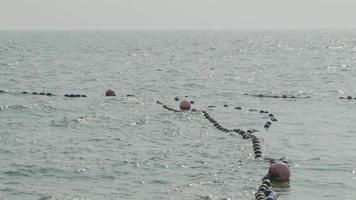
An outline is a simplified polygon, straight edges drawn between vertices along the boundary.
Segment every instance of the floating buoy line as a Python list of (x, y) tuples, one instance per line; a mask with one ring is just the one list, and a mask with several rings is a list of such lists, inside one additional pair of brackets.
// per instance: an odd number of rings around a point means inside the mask
[[(29, 92), (25, 91), (18, 93), (14, 92), (10, 92), (2, 90), (0, 90), (0, 93), (15, 94), (32, 95), (50, 96), (59, 96), (52, 93), (46, 92)], [(62, 96), (72, 98), (87, 97), (87, 95), (81, 94), (65, 94)]]
[(356, 97), (348, 96), (346, 97), (339, 97), (339, 99), (343, 99), (350, 100), (355, 99), (356, 101)]
[[(194, 109), (193, 112), (200, 112), (208, 122), (212, 124), (216, 129), (225, 133), (233, 132), (240, 135), (244, 140), (251, 140), (252, 144), (252, 148), (254, 153), (255, 159), (264, 160), (268, 161), (270, 165), (270, 168), (266, 176), (263, 177), (261, 183), (258, 188), (255, 194), (255, 200), (275, 200), (278, 198), (278, 194), (272, 190), (272, 185), (271, 181), (277, 180), (288, 181), (290, 173), (289, 168), (287, 161), (280, 159), (274, 159), (263, 155), (259, 138), (252, 133), (257, 132), (257, 129), (250, 129), (245, 131), (241, 129), (229, 129), (223, 126), (212, 117), (210, 115), (207, 111), (203, 110), (198, 110)], [(155, 103), (162, 105), (163, 108), (169, 111), (178, 112), (188, 112), (185, 110), (178, 110), (167, 105), (159, 101)], [(260, 113), (269, 113), (267, 117), (270, 117), (271, 121), (277, 121), (273, 114), (268, 112), (269, 111), (260, 110)], [(269, 121), (267, 121), (263, 128), (269, 128), (273, 124)], [(215, 106), (208, 106), (208, 108), (217, 107)], [(248, 111), (259, 111), (255, 109), (251, 110)], [(282, 173), (283, 177), (280, 177), (280, 173)], [(240, 106), (238, 110), (242, 109)], [(224, 107), (228, 107), (226, 104)]]
[(312, 98), (309, 96), (300, 96), (288, 95), (290, 96), (283, 94), (285, 95), (278, 95), (262, 94), (254, 94), (244, 93), (243, 95), (256, 97), (265, 98), (285, 98), (283, 99), (289, 98), (293, 99), (300, 98)]

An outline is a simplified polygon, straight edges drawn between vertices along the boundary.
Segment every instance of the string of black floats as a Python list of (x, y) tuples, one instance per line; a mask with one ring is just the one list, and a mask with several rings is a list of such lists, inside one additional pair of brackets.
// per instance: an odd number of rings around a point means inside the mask
[[(224, 127), (212, 117), (210, 115), (206, 110), (200, 110), (192, 109), (193, 112), (201, 112), (205, 119), (209, 122), (218, 130), (227, 133), (232, 132), (238, 134), (245, 140), (251, 140), (255, 159), (262, 159), (268, 161), (270, 165), (274, 164), (276, 161), (281, 159), (275, 159), (264, 156), (261, 149), (260, 139), (252, 133), (256, 132), (258, 131), (254, 129), (250, 129), (246, 131), (239, 129), (228, 129)], [(278, 198), (278, 194), (272, 190), (272, 184), (270, 179), (268, 175), (264, 176), (255, 194), (255, 200), (275, 200)], [(157, 101), (155, 103), (162, 105), (163, 108), (169, 111), (176, 112), (176, 113), (181, 112), (187, 112), (183, 110), (178, 110), (162, 103), (163, 102)], [(277, 121), (273, 114), (268, 112), (269, 111), (260, 110), (259, 113), (269, 113), (267, 117), (270, 117), (271, 121)], [(263, 128), (269, 128), (273, 124), (269, 121), (267, 121)], [(253, 109), (249, 109), (249, 111), (257, 111), (259, 110)], [(240, 110), (242, 107), (236, 107), (234, 108)], [(228, 106), (223, 106), (226, 107)], [(287, 161), (282, 161), (285, 162)]]
[[(273, 98), (292, 99), (299, 99), (312, 98), (309, 96), (303, 96), (305, 97), (290, 95), (292, 96), (282, 95), (278, 95), (260, 94), (251, 94), (245, 93), (242, 95), (249, 96), (263, 98)], [(0, 90), (0, 95), (1, 93), (16, 94), (24, 94), (33, 95), (52, 96), (60, 96), (49, 92), (29, 92), (25, 91), (21, 92), (11, 92), (3, 90)], [(65, 97), (76, 98), (83, 97), (87, 97), (87, 95), (83, 94), (79, 94), (70, 93), (62, 95)], [(341, 99), (345, 99), (350, 100), (355, 99), (356, 101), (356, 97), (348, 96), (344, 97), (342, 96), (338, 98)], [(135, 96), (133, 95), (129, 94), (125, 96)], [(114, 95), (106, 95), (109, 96), (116, 96)], [(238, 108), (240, 107), (235, 107)]]
[[(0, 89), (0, 93), (14, 94), (31, 95), (49, 96), (60, 96), (55, 94), (48, 92), (29, 92), (25, 91), (21, 92), (12, 92), (1, 90)], [(87, 95), (81, 94), (76, 94), (70, 93), (72, 94), (65, 94), (62, 96), (66, 97), (75, 98), (83, 97), (87, 97)]]

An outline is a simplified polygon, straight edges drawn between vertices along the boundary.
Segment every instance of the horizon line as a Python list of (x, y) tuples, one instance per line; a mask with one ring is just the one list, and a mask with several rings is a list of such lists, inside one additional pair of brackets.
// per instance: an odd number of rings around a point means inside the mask
[(4, 29), (0, 28), (0, 31), (55, 31), (82, 31), (105, 32), (109, 31), (116, 32), (124, 31), (122, 32), (137, 31), (147, 32), (154, 31), (160, 31), (164, 32), (175, 31), (340, 31), (356, 31), (356, 27), (325, 27), (305, 28), (307, 27), (299, 28), (275, 28), (271, 27), (273, 28), (166, 28), (168, 29), (162, 28), (134, 28), (128, 29), (130, 28), (124, 29), (105, 29), (83, 28), (74, 29), (58, 28), (35, 28), (31, 29), (23, 28), (25, 29), (20, 28)]

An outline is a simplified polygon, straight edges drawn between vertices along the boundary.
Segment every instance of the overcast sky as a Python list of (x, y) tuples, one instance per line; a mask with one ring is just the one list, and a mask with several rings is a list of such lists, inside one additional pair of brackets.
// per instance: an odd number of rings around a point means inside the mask
[(356, 0), (0, 0), (0, 29), (92, 29), (97, 30), (108, 29), (112, 30), (151, 29), (254, 29), (258, 28), (265, 29), (290, 29), (301, 28), (305, 29), (336, 28), (351, 28), (356, 29)]

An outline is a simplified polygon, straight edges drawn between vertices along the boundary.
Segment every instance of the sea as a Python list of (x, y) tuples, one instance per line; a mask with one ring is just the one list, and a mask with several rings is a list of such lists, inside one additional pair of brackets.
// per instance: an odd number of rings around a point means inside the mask
[[(254, 135), (260, 139), (263, 156), (287, 160), (291, 171), (290, 182), (273, 182), (272, 189), (278, 193), (280, 200), (356, 200), (356, 99), (346, 99), (356, 97), (356, 30), (273, 30), (187, 31), (0, 31), (0, 200), (145, 200), (253, 200), (263, 177), (267, 174), (270, 164), (263, 159), (255, 159), (251, 141), (245, 140), (239, 135), (220, 131), (204, 118), (200, 110), (204, 110), (222, 126), (230, 129), (255, 130)], [(182, 99), (189, 101), (196, 112), (173, 112), (162, 107), (157, 101), (177, 110)], [(271, 120), (267, 114), (273, 114), (276, 119), (269, 128), (264, 128), (265, 123)], [(105, 97), (106, 89), (113, 89), (117, 96)], [(79, 94), (87, 97), (69, 98), (64, 94)], [(38, 94), (43, 92), (52, 96)]]

